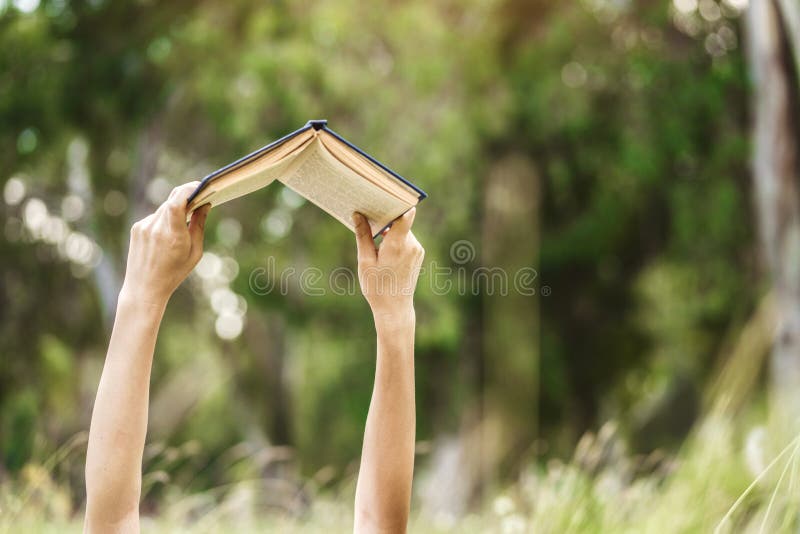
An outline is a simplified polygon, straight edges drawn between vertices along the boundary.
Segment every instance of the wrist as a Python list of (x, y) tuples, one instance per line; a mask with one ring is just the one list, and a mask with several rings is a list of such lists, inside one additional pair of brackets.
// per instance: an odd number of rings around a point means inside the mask
[(166, 307), (170, 295), (148, 289), (131, 282), (126, 279), (123, 284), (118, 297), (118, 306), (136, 307), (156, 311), (163, 311)]
[(376, 329), (379, 333), (383, 331), (395, 331), (405, 329), (414, 329), (416, 320), (413, 305), (410, 305), (388, 310), (373, 310), (373, 318)]

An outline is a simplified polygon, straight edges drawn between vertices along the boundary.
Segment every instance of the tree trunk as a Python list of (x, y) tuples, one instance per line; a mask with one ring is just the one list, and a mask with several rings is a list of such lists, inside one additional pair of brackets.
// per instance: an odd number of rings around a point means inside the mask
[(771, 363), (773, 410), (787, 415), (796, 421), (800, 415), (800, 189), (798, 167), (798, 111), (797, 48), (800, 44), (800, 12), (796, 0), (753, 0), (747, 14), (749, 56), (754, 84), (754, 119), (753, 176), (762, 247), (774, 286), (777, 319)]
[(539, 205), (539, 188), (538, 177), (532, 162), (522, 154), (511, 154), (498, 161), (490, 170), (484, 197), (484, 222), (482, 232), (482, 265), (473, 277), (472, 283), (481, 293), (483, 304), (483, 360), (487, 362), (482, 419), (487, 430), (482, 436), (484, 471), (484, 477), (511, 474), (527, 460), (537, 433), (539, 364), (538, 302), (540, 281), (537, 275), (539, 240), (538, 227)]
[[(459, 435), (440, 437), (431, 460), (431, 473), (421, 484), (426, 507), (438, 517), (453, 521), (467, 513), (470, 508), (479, 509), (485, 505), (483, 491), (509, 477), (532, 456), (537, 431), (539, 367), (538, 293), (539, 283), (535, 269), (538, 264), (539, 179), (531, 161), (523, 154), (509, 154), (493, 164), (487, 176), (483, 197), (480, 250), (470, 240), (456, 241), (450, 249), (451, 259), (456, 264), (463, 291), (479, 296), (481, 308), (468, 333), (472, 342), (479, 344), (479, 358), (470, 374), (476, 388), (474, 404), (465, 410)], [(476, 259), (477, 268), (470, 267)]]

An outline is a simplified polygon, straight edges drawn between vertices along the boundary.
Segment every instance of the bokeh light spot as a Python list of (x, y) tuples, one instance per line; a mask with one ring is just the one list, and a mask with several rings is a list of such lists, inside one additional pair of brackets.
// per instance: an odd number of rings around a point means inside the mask
[(715, 0), (700, 0), (698, 4), (698, 9), (702, 18), (709, 22), (714, 22), (720, 19), (722, 15), (720, 7)]
[(287, 187), (283, 187), (280, 193), (280, 198), (281, 202), (289, 208), (295, 209), (301, 206), (305, 203), (305, 198), (300, 195)]
[(30, 13), (34, 11), (38, 8), (40, 4), (40, 0), (14, 0), (13, 3), (15, 8), (24, 13)]
[(148, 184), (146, 193), (149, 201), (158, 206), (165, 201), (172, 189), (172, 184), (163, 177), (156, 177)]
[(113, 190), (108, 192), (104, 198), (103, 204), (103, 208), (106, 213), (111, 216), (119, 216), (125, 213), (127, 206), (127, 199), (125, 195), (119, 191)]
[(216, 277), (220, 272), (222, 268), (222, 262), (218, 255), (211, 252), (204, 252), (200, 260), (195, 268), (197, 275), (204, 279), (210, 279)]
[(691, 13), (697, 10), (698, 5), (696, 0), (673, 0), (673, 4), (676, 10), (682, 13), (687, 14)]
[(17, 149), (20, 154), (28, 154), (34, 151), (38, 145), (38, 136), (35, 130), (31, 128), (25, 128), (19, 135), (17, 139)]
[(240, 241), (242, 233), (242, 228), (241, 224), (238, 220), (231, 218), (223, 218), (217, 225), (216, 229), (218, 238), (221, 243), (227, 246), (232, 247), (236, 246)]
[(23, 209), (23, 219), (27, 228), (33, 231), (38, 230), (44, 223), (48, 215), (48, 211), (46, 206), (43, 201), (37, 198), (31, 198), (26, 203)]
[(278, 239), (285, 237), (291, 228), (292, 224), (292, 218), (288, 213), (282, 210), (275, 210), (262, 219), (261, 227), (265, 234), (271, 238)]
[(223, 339), (230, 340), (237, 338), (241, 334), (244, 324), (242, 316), (232, 313), (224, 313), (219, 315), (215, 323), (215, 330), (218, 336)]
[(578, 88), (584, 85), (587, 80), (587, 71), (579, 62), (570, 62), (563, 67), (561, 74), (563, 83), (570, 88)]
[(26, 193), (25, 185), (22, 179), (16, 176), (9, 179), (6, 183), (3, 190), (3, 195), (5, 203), (10, 206), (18, 205), (24, 198)]
[(77, 195), (70, 194), (65, 197), (64, 198), (61, 203), (61, 213), (65, 220), (72, 222), (79, 220), (84, 215), (85, 209), (84, 201)]

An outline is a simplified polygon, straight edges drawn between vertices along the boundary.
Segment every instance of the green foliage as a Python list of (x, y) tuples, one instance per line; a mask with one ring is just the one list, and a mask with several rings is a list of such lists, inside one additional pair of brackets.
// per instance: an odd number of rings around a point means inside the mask
[(36, 393), (29, 387), (18, 392), (7, 402), (4, 409), (3, 428), (3, 438), (4, 463), (9, 469), (14, 471), (22, 468), (25, 463), (31, 459), (35, 435), (36, 424), (39, 413)]
[[(570, 464), (544, 468), (546, 457), (567, 458), (584, 432), (614, 418), (635, 449), (679, 448), (701, 408), (696, 405), (729, 336), (746, 320), (760, 294), (748, 176), (747, 79), (737, 12), (722, 2), (720, 18), (705, 20), (700, 12), (681, 13), (669, 2), (420, 1), (401, 2), (41, 1), (31, 13), (0, 0), (0, 259), (0, 488), (6, 503), (18, 498), (26, 476), (46, 481), (70, 511), (81, 507), (81, 462), (54, 470), (38, 469), (74, 436), (86, 430), (124, 266), (129, 227), (165, 197), (172, 186), (194, 179), (302, 125), (307, 119), (320, 118), (429, 192), (414, 227), (428, 254), (416, 297), (418, 437), (424, 450), (446, 435), (469, 435), (471, 419), (493, 397), (511, 421), (507, 456), (489, 468), (514, 497), (516, 511), (464, 520), (462, 531), (509, 528), (519, 519), (544, 531), (655, 530), (685, 509), (678, 531), (709, 530), (747, 483), (728, 422), (709, 450), (690, 437), (675, 476), (651, 475), (606, 495), (608, 481)], [(354, 279), (355, 255), (352, 235), (319, 210), (276, 185), (211, 212), (204, 262), (173, 298), (161, 329), (153, 374), (150, 449), (145, 506), (163, 515), (154, 529), (183, 525), (182, 509), (211, 509), (208, 524), (231, 519), (226, 502), (262, 493), (241, 481), (277, 473), (297, 486), (314, 485), (308, 521), (293, 507), (268, 527), (315, 530), (318, 524), (350, 528), (349, 491), (372, 386), (375, 331)], [(536, 268), (536, 296), (504, 302), (502, 322), (491, 315), (497, 302), (484, 292), (435, 290), (433, 268), (452, 269), (450, 281), (479, 267), (517, 268), (522, 265)], [(525, 162), (524, 191), (502, 189), (507, 161)], [(322, 273), (319, 297), (301, 289), (299, 275), (310, 267)], [(461, 263), (450, 248), (461, 239), (472, 243), (475, 257)], [(337, 279), (346, 294), (330, 292), (328, 275), (343, 267), (351, 271)], [(725, 53), (710, 53), (706, 36), (724, 35)], [(254, 273), (276, 283), (271, 292), (254, 290)], [(506, 216), (537, 222), (523, 233)], [(265, 449), (282, 459), (264, 463), (254, 458)], [(763, 492), (758, 492), (749, 514), (761, 514)], [(420, 516), (419, 530), (439, 528)], [(515, 337), (530, 331), (538, 343)], [(294, 270), (284, 290), (280, 276)], [(508, 248), (503, 238), (523, 235)]]

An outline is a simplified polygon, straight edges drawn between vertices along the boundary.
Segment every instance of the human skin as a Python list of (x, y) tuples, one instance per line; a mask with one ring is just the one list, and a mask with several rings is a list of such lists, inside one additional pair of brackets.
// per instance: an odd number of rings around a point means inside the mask
[[(150, 376), (157, 333), (170, 296), (192, 270), (202, 256), (203, 236), (209, 205), (195, 210), (187, 226), (187, 199), (198, 183), (192, 182), (174, 189), (167, 200), (152, 214), (135, 224), (132, 229), (125, 278), (118, 300), (115, 321), (91, 419), (86, 465), (87, 502), (84, 531), (88, 533), (119, 533), (140, 532), (139, 512), (142, 460), (147, 428)], [(359, 278), (363, 293), (372, 310), (377, 337), (376, 377), (366, 427), (355, 504), (355, 532), (401, 532), (405, 530), (409, 511), (415, 440), (414, 369), (413, 361), (415, 316), (413, 305), (413, 295), (424, 251), (410, 231), (414, 216), (412, 210), (395, 222), (379, 248), (374, 245), (366, 219), (356, 214)], [(393, 273), (394, 281), (387, 286), (370, 274), (376, 270)]]
[(414, 460), (416, 416), (415, 412), (414, 349), (415, 317), (413, 296), (425, 251), (410, 230), (415, 216), (413, 208), (395, 222), (385, 235), (380, 247), (376, 248), (366, 219), (359, 214), (354, 217), (358, 247), (358, 267), (361, 289), (372, 310), (377, 338), (377, 354), (374, 386), (366, 424), (355, 501), (354, 532), (405, 532), (409, 513)]
[(188, 227), (185, 222), (187, 199), (196, 186), (196, 181), (174, 189), (166, 202), (153, 213), (132, 226), (125, 278), (118, 300), (115, 321), (91, 419), (85, 472), (87, 500), (84, 532), (138, 532), (142, 458), (147, 427), (150, 377), (154, 348), (160, 323), (170, 296), (197, 263), (202, 255), (204, 227), (209, 205), (194, 212)]

